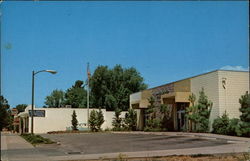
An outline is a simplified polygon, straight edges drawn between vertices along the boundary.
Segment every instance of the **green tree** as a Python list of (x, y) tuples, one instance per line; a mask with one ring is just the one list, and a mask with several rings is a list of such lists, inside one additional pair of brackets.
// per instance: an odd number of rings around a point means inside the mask
[(193, 107), (195, 105), (196, 97), (194, 93), (193, 93), (189, 96), (188, 100), (192, 103), (191, 104)]
[(90, 113), (89, 122), (90, 130), (93, 132), (97, 132), (98, 131), (97, 124), (97, 112), (94, 110), (93, 109)]
[(188, 100), (192, 103), (190, 104), (192, 105), (187, 108), (186, 109), (186, 113), (187, 113), (186, 117), (188, 118), (189, 122), (189, 131), (196, 131), (197, 129), (197, 123), (199, 122), (199, 118), (198, 109), (197, 105), (195, 105), (196, 97), (194, 93), (193, 93), (189, 96)]
[(161, 129), (161, 121), (162, 123), (161, 119), (156, 117), (156, 111), (155, 100), (153, 96), (151, 96), (148, 100), (149, 104), (147, 109), (145, 111), (146, 117), (145, 121), (146, 125), (144, 129), (144, 131), (160, 131)]
[(29, 105), (25, 104), (19, 104), (15, 106), (17, 107), (16, 108), (18, 112), (18, 113), (26, 111), (25, 110), (25, 108)]
[(247, 91), (244, 96), (243, 94), (239, 100), (240, 105), (241, 105), (240, 109), (239, 109), (242, 114), (241, 113), (240, 120), (241, 120), (240, 127), (242, 135), (245, 136), (250, 137), (250, 95)]
[(195, 106), (190, 106), (187, 108), (186, 109), (187, 117), (190, 122), (191, 122), (190, 125), (190, 131), (196, 132), (197, 130), (197, 124), (199, 123), (200, 119), (198, 111), (198, 109), (197, 105), (193, 105)]
[(73, 109), (74, 108), (83, 108), (87, 106), (87, 92), (84, 88), (83, 83), (83, 81), (77, 80), (73, 86), (71, 88), (67, 89), (66, 93), (65, 94), (65, 100), (64, 104), (67, 105), (71, 105)]
[(128, 113), (125, 114), (125, 117), (124, 122), (127, 130), (134, 130), (132, 131), (136, 130), (137, 118), (137, 114), (135, 110), (134, 109), (130, 109), (129, 108)]
[(65, 95), (64, 91), (60, 90), (56, 90), (58, 89), (54, 90), (53, 90), (51, 94), (45, 98), (45, 105), (50, 108), (58, 108), (63, 106), (65, 101)]
[(162, 130), (168, 130), (169, 122), (171, 118), (171, 111), (169, 106), (165, 104), (161, 104), (160, 107), (160, 111), (162, 115), (161, 126)]
[[(108, 104), (111, 101), (108, 101), (109, 99), (106, 99), (107, 95), (112, 92), (107, 88), (109, 87), (108, 83), (110, 83), (110, 73), (107, 66), (98, 66), (95, 70), (92, 76), (91, 77), (90, 81), (91, 93), (93, 96), (93, 107), (105, 107), (106, 103), (105, 104), (105, 99)], [(113, 98), (109, 98), (111, 99)], [(107, 108), (108, 110), (108, 107)]]
[(93, 106), (98, 107), (104, 107), (108, 110), (116, 110), (114, 109), (119, 108), (122, 110), (127, 110), (129, 106), (129, 95), (138, 91), (146, 89), (147, 87), (143, 82), (143, 78), (141, 77), (139, 72), (137, 72), (135, 68), (124, 68), (123, 69), (121, 65), (116, 65), (114, 68), (110, 69), (106, 66), (98, 66), (93, 74), (91, 78), (90, 84), (91, 88), (91, 92), (93, 96)]
[(199, 122), (199, 127), (198, 132), (208, 132), (209, 130), (209, 119), (212, 107), (212, 102), (208, 100), (207, 96), (205, 95), (204, 88), (202, 88), (202, 89), (199, 93), (199, 98), (197, 107), (198, 111), (199, 119), (198, 118)]
[(75, 111), (74, 109), (72, 116), (72, 121), (71, 119), (72, 126), (72, 130), (78, 130), (77, 125), (78, 127), (78, 123), (77, 116)]
[(0, 96), (0, 132), (3, 128), (7, 128), (10, 129), (12, 125), (11, 118), (11, 113), (9, 107), (10, 107), (8, 103), (7, 99), (6, 99), (2, 96)]
[(101, 130), (101, 127), (104, 122), (104, 117), (102, 112), (100, 108), (99, 111), (93, 110), (90, 112), (89, 124), (91, 131), (96, 132)]
[(116, 98), (112, 95), (111, 94), (107, 94), (105, 97), (105, 103), (104, 101), (107, 110), (117, 109), (117, 107), (118, 107)]
[(209, 119), (212, 107), (212, 102), (208, 100), (207, 96), (205, 94), (204, 89), (203, 87), (199, 93), (199, 97), (198, 102), (196, 105), (195, 102), (196, 98), (194, 94), (190, 95), (189, 98), (190, 103), (191, 101), (191, 106), (186, 109), (187, 117), (193, 124), (194, 122), (194, 130), (191, 128), (192, 131), (204, 132), (208, 132), (209, 130)]
[(101, 127), (104, 122), (104, 116), (102, 111), (100, 107), (99, 110), (97, 113), (97, 125), (98, 131), (101, 131)]
[(118, 131), (120, 131), (122, 126), (122, 118), (120, 116), (122, 111), (120, 109), (116, 108), (115, 111), (115, 117), (114, 117), (112, 122), (113, 130)]

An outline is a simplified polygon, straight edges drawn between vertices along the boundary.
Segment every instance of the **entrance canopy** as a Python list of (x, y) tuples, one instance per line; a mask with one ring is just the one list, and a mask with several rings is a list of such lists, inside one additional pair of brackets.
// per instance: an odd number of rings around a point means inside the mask
[(174, 98), (175, 100), (175, 102), (187, 102), (188, 104), (189, 100), (188, 99), (191, 93), (192, 92), (170, 92), (172, 93), (168, 93), (161, 95), (161, 102), (164, 103), (164, 99)]

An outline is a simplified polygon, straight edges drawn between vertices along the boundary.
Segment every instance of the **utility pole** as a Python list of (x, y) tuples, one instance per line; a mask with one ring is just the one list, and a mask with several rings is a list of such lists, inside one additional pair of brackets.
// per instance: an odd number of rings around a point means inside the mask
[(2, 31), (1, 33), (2, 25), (2, 1), (0, 1), (0, 96), (2, 96)]
[(34, 79), (35, 73), (36, 72), (32, 71), (32, 99), (31, 114), (31, 133), (33, 136), (34, 132)]
[(88, 84), (87, 89), (87, 121), (88, 131), (89, 129), (89, 96), (90, 90), (89, 86), (90, 80), (89, 82), (90, 76), (89, 63), (87, 63), (87, 77), (88, 75), (87, 84)]

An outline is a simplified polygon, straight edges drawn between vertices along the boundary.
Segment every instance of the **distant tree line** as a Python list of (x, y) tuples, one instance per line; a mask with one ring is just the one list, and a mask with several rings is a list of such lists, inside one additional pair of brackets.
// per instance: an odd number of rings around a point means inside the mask
[[(117, 65), (112, 68), (108, 68), (108, 66), (98, 66), (95, 70), (93, 74), (90, 79), (90, 107), (97, 108), (106, 108), (106, 110), (114, 111), (117, 107), (122, 110), (128, 110), (129, 106), (129, 95), (136, 92), (143, 90), (147, 88), (147, 86), (144, 82), (143, 78), (140, 74), (136, 69), (132, 67), (128, 68), (124, 68), (120, 65)], [(55, 108), (62, 107), (66, 105), (71, 105), (72, 108), (87, 108), (87, 91), (85, 88), (86, 83), (80, 80), (77, 80), (74, 85), (65, 91), (56, 89), (50, 95), (45, 98), (45, 103), (46, 107), (50, 108), (51, 107)]]
[(12, 120), (10, 107), (8, 103), (7, 99), (4, 98), (4, 96), (0, 96), (0, 130), (1, 132), (3, 128), (5, 128), (11, 130), (12, 126)]

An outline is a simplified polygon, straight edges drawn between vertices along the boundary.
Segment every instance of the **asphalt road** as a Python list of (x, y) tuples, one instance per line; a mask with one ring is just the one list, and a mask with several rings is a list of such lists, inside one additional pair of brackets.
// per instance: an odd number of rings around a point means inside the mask
[(226, 140), (210, 140), (199, 138), (200, 137), (178, 136), (157, 135), (149, 134), (146, 135), (142, 134), (125, 134), (103, 133), (82, 133), (80, 134), (43, 134), (42, 136), (50, 139), (57, 142), (60, 142), (60, 145), (55, 144), (39, 145), (35, 148), (40, 151), (40, 152), (49, 156), (58, 156), (68, 154), (72, 155), (77, 154), (93, 154), (121, 152), (151, 151), (158, 150), (181, 149), (190, 148), (205, 147), (221, 145), (227, 144)]

